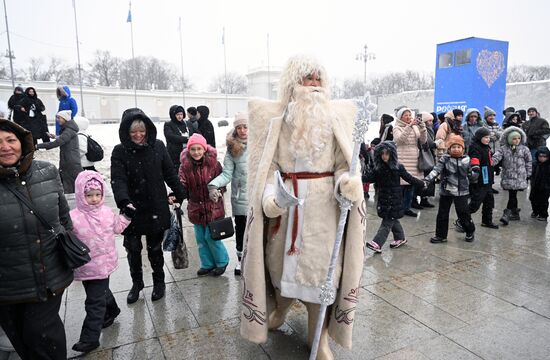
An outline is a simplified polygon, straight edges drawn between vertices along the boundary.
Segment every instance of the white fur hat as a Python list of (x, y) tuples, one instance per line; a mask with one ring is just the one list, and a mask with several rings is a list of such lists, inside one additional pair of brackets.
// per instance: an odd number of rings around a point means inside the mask
[(235, 115), (233, 124), (234, 128), (236, 128), (241, 125), (247, 125), (248, 121), (248, 113), (246, 112), (237, 112)]
[(405, 106), (403, 107), (402, 107), (398, 110), (397, 110), (396, 114), (396, 118), (399, 120), (401, 120), (401, 118), (404, 113), (404, 112), (409, 111), (412, 115), (412, 110), (409, 108)]
[(58, 116), (62, 118), (67, 121), (70, 121), (72, 117), (72, 113), (71, 110), (62, 110), (57, 113), (56, 116)]
[(325, 69), (316, 59), (310, 56), (302, 55), (298, 55), (292, 57), (288, 60), (280, 78), (279, 85), (279, 98), (282, 103), (288, 104), (292, 96), (293, 90), (296, 85), (300, 84), (303, 78), (316, 72), (320, 79), (321, 87), (327, 89), (328, 89), (328, 77)]

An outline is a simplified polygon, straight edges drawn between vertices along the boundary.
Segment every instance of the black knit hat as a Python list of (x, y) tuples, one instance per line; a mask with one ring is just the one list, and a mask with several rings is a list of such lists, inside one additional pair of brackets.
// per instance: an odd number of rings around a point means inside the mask
[(443, 112), (440, 113), (439, 114), (438, 112), (437, 117), (440, 121), (442, 124), (445, 120), (445, 113)]
[(452, 112), (455, 118), (459, 116), (463, 116), (464, 113), (463, 112), (461, 109), (453, 109)]
[(537, 109), (534, 107), (529, 107), (527, 111), (527, 112), (534, 111), (538, 113)]
[(503, 110), (503, 115), (507, 115), (507, 113), (514, 113), (516, 111), (514, 107), (507, 107), (507, 108)]
[(387, 114), (382, 114), (381, 119), (384, 124), (388, 124), (395, 120), (394, 119), (391, 115)]
[(477, 129), (475, 133), (474, 137), (477, 141), (481, 141), (482, 138), (490, 135), (490, 130), (484, 127), (480, 127), (482, 128)]

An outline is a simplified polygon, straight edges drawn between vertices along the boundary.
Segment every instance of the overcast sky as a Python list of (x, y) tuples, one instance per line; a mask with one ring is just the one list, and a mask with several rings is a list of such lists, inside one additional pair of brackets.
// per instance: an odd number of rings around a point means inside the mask
[[(187, 1), (165, 0), (132, 0), (135, 54), (155, 56), (180, 67), (180, 47), (178, 27), (178, 17), (183, 18), (184, 72), (199, 89), (205, 89), (212, 78), (224, 70), (222, 32), (224, 26), (227, 57), (227, 70), (245, 74), (249, 69), (267, 65), (267, 33), (270, 39), (270, 62), (272, 66), (282, 66), (289, 56), (299, 53), (313, 54), (323, 62), (331, 77), (341, 79), (363, 76), (363, 63), (355, 59), (366, 43), (377, 59), (367, 63), (367, 72), (372, 75), (408, 69), (430, 71), (434, 70), (436, 44), (472, 36), (509, 41), (509, 65), (550, 65), (550, 47), (548, 19), (550, 12), (550, 0), (466, 0), (427, 2), (403, 0), (366, 1), (326, 0), (197, 0)], [(24, 67), (30, 57), (59, 56), (76, 64), (75, 28), (72, 0), (6, 0), (12, 47), (16, 57), (15, 67)], [(125, 58), (131, 58), (130, 24), (126, 22), (128, 11), (128, 1), (115, 0), (76, 0), (82, 63), (87, 63), (96, 49), (108, 50), (115, 55)], [(1, 19), (0, 51), (3, 55), (7, 48), (4, 15)]]

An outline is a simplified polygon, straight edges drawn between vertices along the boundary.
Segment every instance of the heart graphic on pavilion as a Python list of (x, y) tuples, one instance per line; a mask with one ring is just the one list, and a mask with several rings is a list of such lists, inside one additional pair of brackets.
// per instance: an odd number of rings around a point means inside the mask
[(504, 69), (504, 56), (502, 52), (496, 51), (483, 50), (478, 53), (476, 63), (476, 67), (478, 72), (486, 83), (489, 89), (499, 77), (502, 73)]

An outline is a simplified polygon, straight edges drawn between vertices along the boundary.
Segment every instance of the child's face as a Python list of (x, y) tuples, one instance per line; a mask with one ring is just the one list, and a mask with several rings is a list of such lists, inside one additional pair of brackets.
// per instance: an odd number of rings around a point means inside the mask
[(390, 155), (389, 151), (386, 150), (381, 152), (381, 158), (383, 162), (387, 163), (390, 159)]
[(100, 203), (102, 198), (102, 192), (99, 190), (91, 190), (85, 193), (85, 197), (87, 204), (92, 205), (96, 205)]
[(548, 156), (544, 154), (538, 154), (538, 157), (537, 158), (540, 163), (543, 163), (547, 161), (548, 160)]
[(490, 136), (488, 135), (489, 136), (485, 136), (481, 138), (481, 143), (485, 145), (488, 145), (490, 142)]
[(520, 143), (520, 139), (521, 141), (520, 137), (514, 137), (512, 140), (512, 145), (514, 146), (518, 146)]
[(203, 158), (205, 151), (205, 150), (202, 146), (198, 144), (195, 144), (190, 146), (189, 151), (190, 155), (193, 159), (198, 161), (199, 160)]
[(463, 155), (464, 150), (462, 146), (458, 144), (452, 144), (450, 148), (450, 152), (451, 156), (455, 157), (459, 157)]

